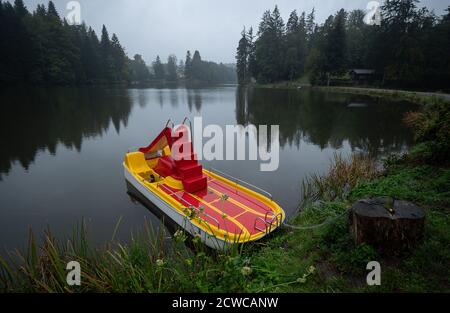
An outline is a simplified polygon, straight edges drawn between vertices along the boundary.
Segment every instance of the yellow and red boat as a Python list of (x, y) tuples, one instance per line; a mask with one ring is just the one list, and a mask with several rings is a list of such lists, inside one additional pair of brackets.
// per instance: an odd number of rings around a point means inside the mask
[(123, 163), (126, 180), (133, 186), (147, 199), (177, 224), (194, 236), (198, 236), (208, 246), (215, 249), (224, 249), (232, 245), (257, 240), (270, 233), (282, 224), (285, 218), (285, 214), (281, 207), (274, 201), (269, 193), (255, 186), (216, 170), (206, 170), (199, 163), (189, 136), (189, 130), (184, 120), (182, 124), (175, 129), (169, 127), (170, 121), (157, 137), (146, 147), (140, 148), (136, 151), (128, 152)]

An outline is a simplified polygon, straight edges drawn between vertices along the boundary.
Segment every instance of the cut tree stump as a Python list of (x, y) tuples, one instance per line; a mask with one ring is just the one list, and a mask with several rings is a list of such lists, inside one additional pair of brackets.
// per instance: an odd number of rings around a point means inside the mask
[(349, 222), (350, 230), (356, 244), (367, 243), (382, 253), (399, 254), (412, 250), (423, 239), (425, 215), (423, 210), (419, 207), (411, 202), (393, 199), (388, 197), (381, 197), (379, 198), (363, 199), (359, 200), (353, 204), (349, 217)]

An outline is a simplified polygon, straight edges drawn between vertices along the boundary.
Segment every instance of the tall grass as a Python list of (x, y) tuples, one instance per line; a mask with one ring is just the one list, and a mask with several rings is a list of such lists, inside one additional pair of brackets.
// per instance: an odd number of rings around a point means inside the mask
[(367, 181), (372, 179), (379, 175), (377, 168), (376, 160), (367, 155), (359, 154), (354, 154), (348, 159), (344, 158), (341, 154), (335, 153), (327, 173), (323, 175), (313, 174), (304, 179), (302, 183), (302, 207), (309, 203), (320, 199), (324, 201), (345, 200), (349, 192), (359, 183), (363, 181)]
[[(158, 231), (145, 223), (145, 231), (132, 235), (130, 244), (120, 244), (113, 239), (102, 247), (93, 248), (89, 242), (84, 221), (77, 226), (71, 238), (60, 242), (48, 231), (44, 233), (42, 244), (38, 245), (34, 235), (30, 232), (28, 247), (25, 251), (16, 250), (10, 253), (8, 258), (0, 259), (0, 291), (7, 292), (137, 292), (218, 291), (223, 290), (225, 281), (235, 290), (242, 290), (244, 282), (241, 270), (245, 265), (240, 258), (240, 250), (236, 248), (221, 252), (209, 250), (197, 237), (191, 237), (181, 230), (176, 231), (171, 241), (166, 239), (168, 235), (162, 226)], [(80, 262), (81, 272), (81, 286), (69, 286), (66, 281), (66, 264), (70, 261)], [(190, 240), (189, 248), (185, 243)]]

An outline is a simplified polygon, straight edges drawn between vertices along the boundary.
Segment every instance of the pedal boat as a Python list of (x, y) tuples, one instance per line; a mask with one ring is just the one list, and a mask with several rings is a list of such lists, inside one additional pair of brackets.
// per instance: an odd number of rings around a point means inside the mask
[(198, 236), (204, 244), (214, 249), (226, 249), (233, 245), (257, 240), (269, 234), (284, 222), (285, 214), (281, 207), (274, 201), (269, 193), (255, 186), (216, 170), (206, 170), (199, 164), (188, 134), (188, 128), (184, 123), (175, 129), (168, 127), (169, 121), (162, 132), (146, 147), (127, 153), (123, 163), (126, 180), (137, 189), (140, 193), (177, 224), (193, 236)]

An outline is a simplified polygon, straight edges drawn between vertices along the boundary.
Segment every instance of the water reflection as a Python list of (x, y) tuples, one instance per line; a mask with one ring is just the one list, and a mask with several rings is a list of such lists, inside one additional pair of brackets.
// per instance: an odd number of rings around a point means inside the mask
[[(264, 124), (269, 125), (276, 124), (280, 126), (280, 146), (294, 146), (299, 150), (302, 140), (318, 145), (322, 149), (329, 147), (339, 149), (347, 140), (353, 150), (364, 150), (376, 155), (383, 153), (401, 150), (412, 143), (411, 133), (399, 122), (406, 111), (411, 110), (411, 105), (403, 103), (390, 103), (359, 96), (303, 90), (280, 90), (253, 88), (237, 88), (235, 101), (236, 123), (246, 125), (250, 123), (257, 125)], [(123, 124), (126, 128), (134, 100), (142, 108), (151, 103), (151, 92), (147, 89), (137, 89), (135, 100), (130, 97), (130, 91), (125, 89), (79, 88), (57, 88), (49, 89), (38, 88), (25, 91), (11, 89), (0, 92), (1, 108), (0, 140), (3, 146), (0, 155), (0, 174), (9, 172), (13, 162), (18, 161), (26, 170), (34, 160), (36, 153), (46, 149), (53, 155), (59, 142), (68, 148), (80, 151), (83, 139), (103, 135), (111, 123), (118, 134)], [(201, 113), (203, 101), (209, 101), (210, 89), (175, 89), (152, 89), (157, 94), (156, 98), (161, 108), (169, 104), (175, 110), (186, 103), (189, 112)]]
[(258, 88), (237, 88), (236, 93), (236, 119), (239, 124), (245, 125), (250, 123), (256, 125), (265, 124), (270, 125), (279, 123), (280, 131), (280, 144), (283, 148), (285, 145), (296, 146), (299, 150), (302, 140), (318, 145), (322, 149), (329, 147), (336, 149), (340, 149), (345, 141), (349, 142), (352, 150), (363, 150), (371, 153), (376, 156), (382, 153), (400, 151), (412, 143), (411, 132), (402, 125), (401, 121), (404, 114), (411, 109), (411, 104), (403, 103), (390, 103), (361, 96), (343, 94), (319, 92), (311, 90), (278, 90)]
[(193, 89), (189, 88), (191, 89), (187, 89), (187, 102), (188, 104), (189, 112), (192, 112), (193, 108), (193, 104), (195, 106), (196, 112), (200, 112), (202, 107), (202, 90), (200, 89)]
[(51, 154), (55, 154), (57, 145), (61, 144), (70, 149), (75, 149), (80, 152), (83, 139), (103, 135), (112, 123), (118, 134), (122, 125), (126, 127), (128, 123), (128, 117), (133, 106), (127, 90), (123, 89), (79, 88), (54, 88), (50, 89), (38, 88), (25, 91), (13, 89), (3, 90), (0, 94), (0, 114), (1, 118), (0, 129), (0, 140), (2, 144), (2, 151), (0, 155), (0, 174), (9, 172), (13, 162), (18, 161), (26, 170), (33, 161), (36, 155), (40, 151), (47, 149)]

